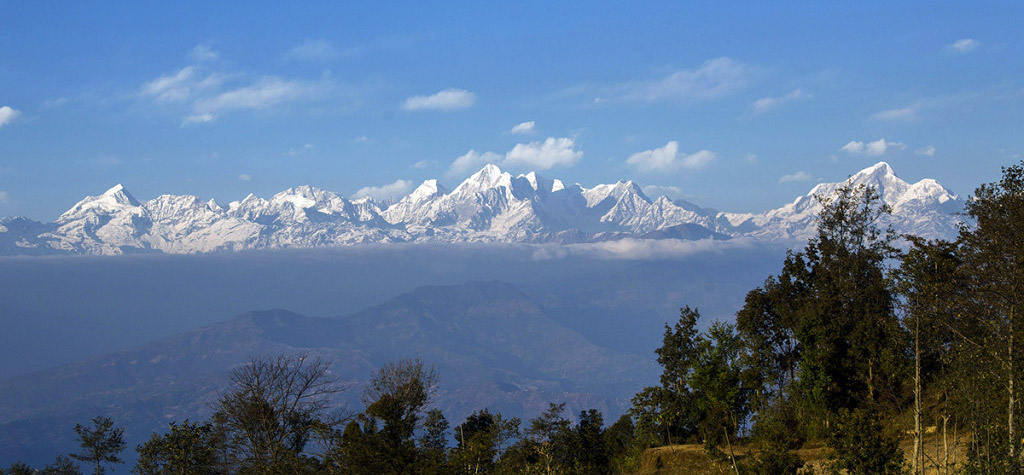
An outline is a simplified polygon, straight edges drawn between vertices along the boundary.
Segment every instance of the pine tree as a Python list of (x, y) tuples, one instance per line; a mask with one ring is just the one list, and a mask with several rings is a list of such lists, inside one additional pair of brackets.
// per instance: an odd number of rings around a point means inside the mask
[(103, 475), (106, 470), (103, 464), (113, 464), (124, 463), (118, 454), (124, 450), (126, 445), (123, 438), (124, 428), (115, 428), (113, 422), (109, 417), (97, 416), (92, 419), (93, 426), (90, 428), (77, 423), (74, 428), (78, 435), (82, 449), (80, 454), (71, 454), (71, 458), (94, 465), (94, 475)]

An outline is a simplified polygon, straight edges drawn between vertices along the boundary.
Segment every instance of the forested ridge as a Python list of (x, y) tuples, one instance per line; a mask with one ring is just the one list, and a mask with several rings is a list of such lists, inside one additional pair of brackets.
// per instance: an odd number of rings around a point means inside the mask
[[(258, 357), (232, 374), (232, 388), (221, 396), (209, 421), (180, 421), (136, 448), (139, 458), (132, 471), (139, 474), (302, 473), (389, 474), (422, 473), (635, 473), (645, 448), (675, 444), (703, 444), (705, 451), (733, 473), (927, 473), (1007, 474), (1024, 472), (1020, 423), (1024, 295), (1024, 165), (1005, 167), (1000, 181), (980, 186), (966, 205), (963, 224), (957, 241), (930, 241), (882, 229), (879, 218), (889, 211), (870, 187), (842, 187), (822, 200), (817, 233), (803, 249), (790, 251), (776, 274), (748, 293), (734, 323), (713, 322), (702, 331), (700, 310), (684, 305), (678, 319), (666, 325), (662, 346), (654, 351), (663, 371), (657, 385), (639, 390), (628, 413), (610, 425), (596, 409), (568, 415), (558, 402), (529, 422), (480, 409), (455, 426), (429, 404), (439, 376), (426, 361), (399, 359), (380, 368), (364, 391), (362, 413), (339, 412), (328, 403), (334, 392), (352, 390), (332, 379), (329, 362), (301, 355)], [(69, 421), (82, 442), (82, 450), (39, 470), (17, 463), (1, 473), (103, 473), (125, 448), (116, 421), (97, 416), (88, 426)], [(825, 464), (808, 466), (794, 450), (824, 444), (829, 455)], [(903, 438), (913, 438), (910, 454), (899, 448)], [(943, 445), (924, 446), (926, 432)]]

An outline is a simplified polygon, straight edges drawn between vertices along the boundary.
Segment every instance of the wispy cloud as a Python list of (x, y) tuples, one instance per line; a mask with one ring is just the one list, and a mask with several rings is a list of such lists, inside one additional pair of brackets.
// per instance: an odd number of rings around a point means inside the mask
[(229, 111), (266, 109), (287, 103), (322, 98), (330, 93), (334, 84), (328, 77), (313, 81), (269, 76), (251, 78), (244, 74), (211, 71), (212, 65), (207, 63), (216, 59), (218, 54), (203, 44), (194, 48), (190, 55), (196, 62), (147, 82), (141, 86), (139, 96), (163, 106), (185, 112), (181, 126), (214, 122), (220, 115)]
[(251, 175), (247, 174), (240, 174), (237, 178), (239, 179), (238, 180), (247, 182), (252, 180), (252, 179)]
[(424, 169), (434, 165), (436, 161), (432, 160), (422, 160), (415, 162), (412, 166), (413, 168), (418, 169)]
[(589, 96), (594, 104), (604, 103), (612, 100), (648, 103), (670, 101), (704, 101), (732, 95), (746, 88), (760, 76), (760, 68), (726, 57), (709, 59), (696, 68), (680, 69), (662, 77), (615, 84), (587, 84), (575, 86), (563, 92), (563, 94)]
[(461, 89), (449, 88), (431, 95), (421, 96), (412, 96), (406, 99), (404, 103), (404, 108), (409, 111), (429, 110), (450, 111), (466, 109), (472, 107), (476, 101), (476, 95), (472, 92)]
[(8, 200), (8, 196), (9, 198), (8, 192), (0, 190), (0, 204), (5, 204)]
[(796, 89), (784, 95), (772, 97), (764, 97), (757, 100), (750, 106), (753, 113), (758, 114), (767, 112), (787, 103), (798, 100), (809, 99), (812, 95), (800, 89)]
[(981, 42), (975, 39), (969, 38), (966, 38), (955, 41), (954, 43), (950, 44), (945, 47), (946, 52), (952, 54), (966, 54), (975, 51), (981, 44)]
[(684, 192), (681, 188), (674, 186), (649, 185), (642, 187), (642, 191), (649, 197), (654, 198), (661, 196), (665, 196), (671, 199), (675, 199), (684, 196)]
[(312, 144), (308, 143), (298, 147), (292, 147), (284, 154), (290, 158), (295, 158), (304, 155), (312, 154), (317, 148)]
[(651, 102), (669, 99), (696, 100), (704, 100), (717, 98), (735, 93), (749, 85), (756, 71), (753, 67), (727, 57), (722, 57), (709, 60), (696, 69), (683, 69), (657, 80), (635, 83), (625, 97)]
[(22, 112), (5, 105), (5, 106), (0, 107), (0, 128), (12, 122), (20, 116)]
[(668, 173), (684, 169), (694, 170), (703, 168), (715, 159), (715, 154), (707, 150), (703, 150), (690, 154), (679, 153), (678, 141), (669, 141), (665, 146), (632, 154), (625, 162), (644, 173)]
[(329, 41), (322, 39), (313, 40), (308, 38), (301, 44), (291, 49), (288, 54), (289, 58), (304, 60), (322, 60), (331, 59), (338, 56), (339, 52), (335, 46)]
[(509, 133), (523, 135), (533, 133), (535, 129), (535, 121), (526, 121), (518, 124), (512, 127), (509, 131)]
[(877, 113), (872, 116), (873, 119), (887, 121), (913, 121), (918, 119), (919, 104), (906, 107), (885, 110)]
[(201, 62), (214, 61), (218, 59), (218, 53), (208, 46), (201, 44), (194, 47), (190, 53), (189, 57), (194, 61)]
[(851, 141), (839, 149), (851, 155), (856, 155), (879, 156), (884, 154), (891, 150), (901, 150), (906, 149), (906, 145), (902, 143), (888, 141), (883, 138), (876, 141), (866, 143), (862, 141)]
[(933, 157), (936, 152), (935, 146), (927, 145), (929, 146), (922, 147), (916, 150), (915, 149), (915, 154), (919, 156)]
[(399, 179), (392, 183), (379, 186), (368, 186), (360, 189), (351, 197), (355, 199), (369, 197), (375, 200), (387, 200), (401, 197), (409, 193), (412, 189), (413, 182), (407, 180)]
[(813, 176), (811, 174), (804, 171), (798, 171), (794, 173), (784, 175), (778, 179), (778, 183), (801, 182), (812, 180)]
[(262, 109), (274, 105), (316, 95), (323, 85), (297, 80), (290, 80), (274, 77), (264, 77), (253, 84), (222, 92), (212, 97), (203, 99), (196, 102), (194, 107), (197, 112), (209, 114), (215, 114), (222, 111), (244, 109)]

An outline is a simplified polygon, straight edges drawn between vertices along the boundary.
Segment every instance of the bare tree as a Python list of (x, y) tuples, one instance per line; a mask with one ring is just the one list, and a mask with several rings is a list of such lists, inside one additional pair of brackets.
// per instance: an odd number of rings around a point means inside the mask
[(296, 356), (254, 357), (249, 362), (233, 371), (231, 378), (232, 390), (220, 397), (214, 417), (214, 423), (223, 434), (228, 454), (235, 464), (257, 470), (291, 468), (303, 465), (307, 444), (314, 435), (328, 432), (342, 422), (341, 418), (327, 415), (334, 395), (344, 389), (330, 373), (330, 363), (318, 358), (308, 358), (306, 354)]

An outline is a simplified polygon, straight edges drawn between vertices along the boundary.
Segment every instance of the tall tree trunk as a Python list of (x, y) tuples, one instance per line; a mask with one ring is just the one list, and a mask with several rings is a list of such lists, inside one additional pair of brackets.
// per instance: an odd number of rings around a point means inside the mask
[(1014, 307), (1012, 304), (1010, 308), (1009, 318), (1008, 359), (1007, 357), (1009, 374), (1008, 383), (1008, 390), (1009, 394), (1008, 403), (1008, 426), (1009, 448), (1009, 458), (1012, 460), (1016, 458), (1016, 452), (1015, 450), (1016, 442), (1014, 422), (1015, 393), (1014, 354)]
[(921, 405), (920, 344), (920, 314), (915, 319), (915, 366), (914, 389), (915, 406), (914, 413), (914, 437), (913, 460), (913, 470), (915, 475), (919, 474), (922, 468), (922, 453), (921, 449), (923, 440), (920, 420), (921, 414)]

